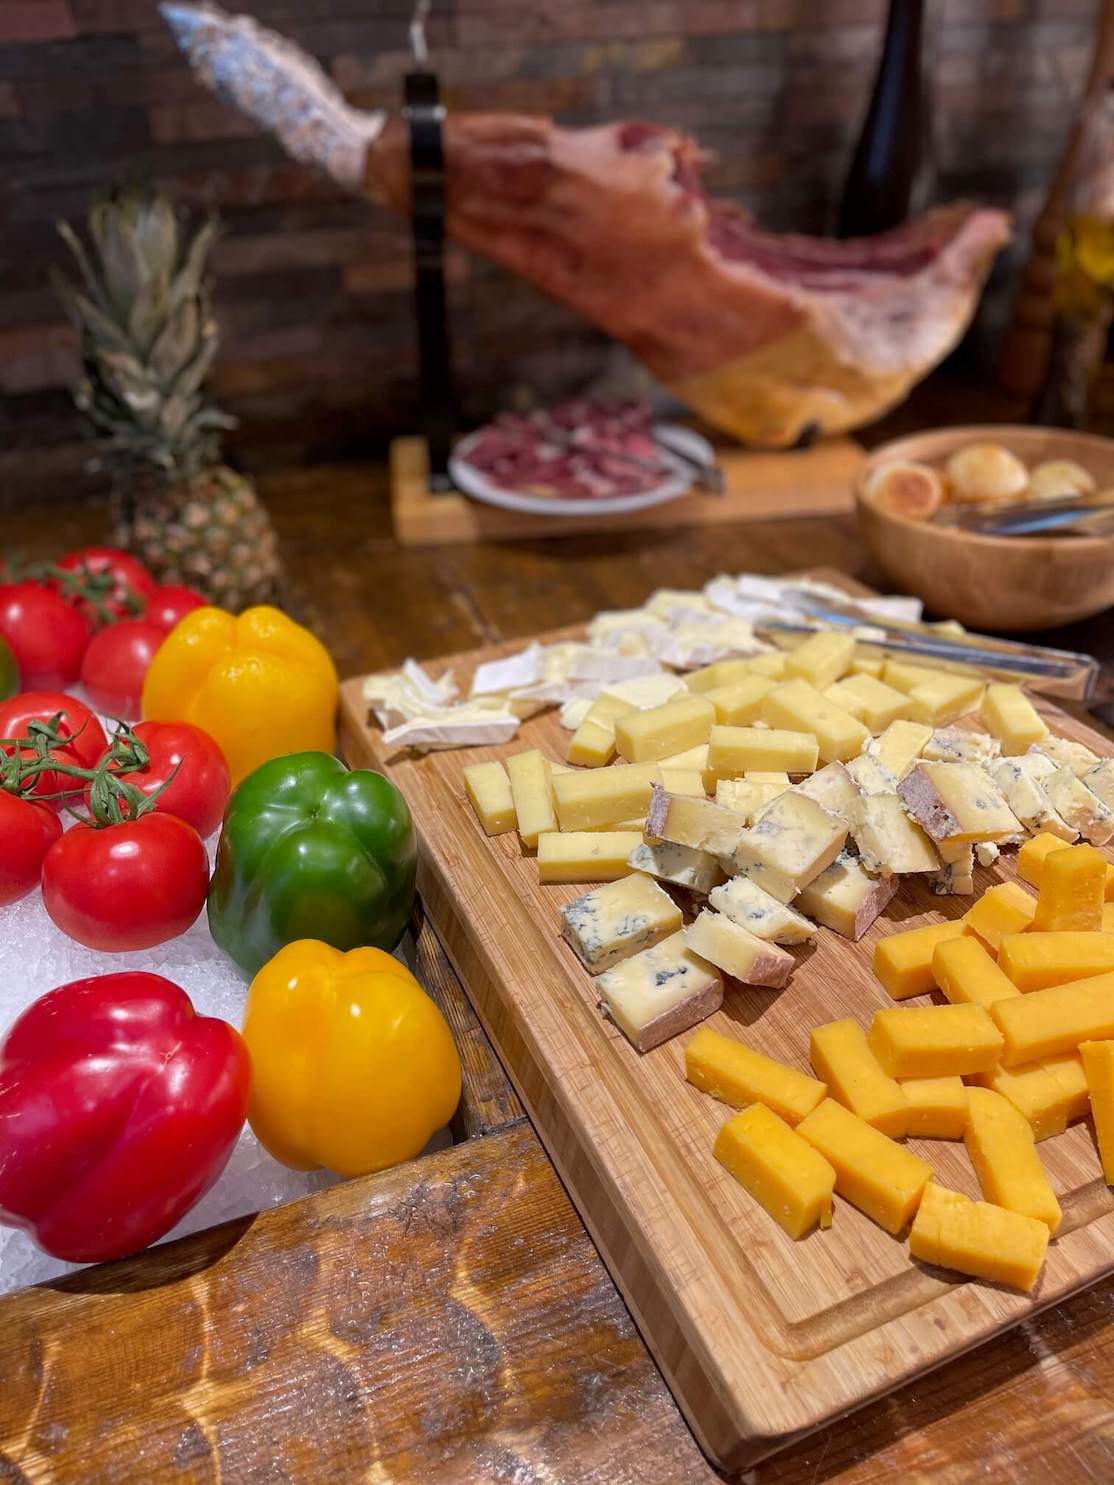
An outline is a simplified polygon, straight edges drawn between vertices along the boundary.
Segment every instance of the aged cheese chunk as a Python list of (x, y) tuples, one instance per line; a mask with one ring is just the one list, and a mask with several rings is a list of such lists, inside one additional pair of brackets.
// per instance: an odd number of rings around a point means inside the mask
[(463, 770), (463, 778), (467, 796), (486, 834), (490, 836), (504, 833), (515, 828), (517, 820), (509, 777), (502, 763), (491, 761), (466, 766)]
[(932, 972), (938, 986), (951, 1004), (973, 1004), (985, 1007), (997, 1000), (1021, 994), (988, 953), (981, 940), (972, 934), (958, 937), (945, 939), (936, 945), (932, 961)]
[(1001, 743), (1002, 752), (1008, 756), (1022, 754), (1035, 742), (1039, 742), (1048, 735), (1048, 728), (1019, 685), (999, 684), (989, 684), (980, 708), (980, 719), (991, 735)]
[(1005, 935), (1023, 932), (1031, 924), (1036, 908), (1036, 899), (1016, 883), (1010, 882), (990, 887), (967, 912), (962, 920), (966, 930), (980, 938), (996, 955)]
[(698, 769), (691, 768), (668, 767), (663, 764), (659, 764), (661, 786), (669, 793), (704, 799), (705, 791), (702, 776)]
[(714, 1156), (794, 1240), (815, 1227), (829, 1228), (832, 1218), (832, 1194), (837, 1176), (829, 1162), (771, 1110), (759, 1103), (730, 1118), (721, 1128), (714, 1145)]
[(1031, 930), (1004, 934), (998, 949), (998, 965), (1024, 994), (1114, 972), (1114, 935), (1102, 931), (1073, 933), (1037, 932)]
[(785, 674), (790, 677), (800, 677), (814, 687), (822, 689), (839, 679), (848, 669), (855, 651), (855, 638), (850, 634), (827, 631), (820, 631), (810, 636), (794, 650), (786, 655)]
[(700, 693), (715, 706), (715, 723), (737, 726), (747, 725), (759, 718), (763, 698), (774, 687), (775, 682), (769, 678), (750, 674), (727, 685), (711, 688)]
[(829, 763), (794, 787), (796, 791), (814, 800), (850, 828), (854, 822), (854, 811), (859, 799), (859, 789), (844, 764), (838, 761)]
[(753, 674), (751, 659), (736, 658), (722, 660), (692, 671), (685, 676), (685, 684), (690, 691), (701, 693), (733, 684)]
[(1032, 1130), (1027, 1120), (1005, 1097), (989, 1088), (974, 1086), (968, 1091), (968, 1121), (964, 1134), (964, 1141), (984, 1197), (997, 1205), (1044, 1222), (1052, 1235), (1058, 1230), (1062, 1216), (1061, 1209), (1038, 1154)]
[(823, 763), (851, 758), (860, 753), (870, 738), (869, 730), (853, 716), (825, 698), (820, 691), (804, 679), (792, 679), (775, 686), (762, 702), (762, 718), (773, 728), (792, 729), (802, 733), (811, 732), (817, 739), (819, 761)]
[(637, 873), (595, 889), (562, 908), (563, 935), (588, 969), (595, 974), (679, 931), (683, 922), (681, 911), (665, 891), (648, 877)]
[(712, 728), (709, 743), (708, 767), (717, 778), (737, 777), (751, 770), (783, 770), (789, 773), (802, 774), (814, 772), (818, 759), (818, 743), (814, 734), (800, 731), (789, 731), (768, 727), (737, 728), (716, 725)]
[(880, 679), (886, 659), (881, 654), (869, 653), (864, 650), (857, 650), (850, 666), (850, 675), (865, 675)]
[(974, 875), (974, 847), (967, 845), (962, 845), (957, 849), (962, 853), (951, 860), (942, 860), (941, 868), (928, 879), (932, 888), (937, 895), (972, 895), (975, 890)]
[(883, 665), (882, 676), (883, 681), (890, 686), (907, 694), (916, 686), (931, 683), (947, 673), (932, 667), (922, 666), (899, 660), (887, 659)]
[(1066, 766), (1078, 777), (1083, 777), (1098, 760), (1098, 756), (1090, 749), (1082, 744), (1066, 738), (1049, 735), (1030, 745), (1029, 752), (1039, 754), (1049, 759), (1057, 767)]
[(720, 1008), (723, 998), (723, 981), (716, 971), (688, 948), (681, 931), (619, 963), (596, 978), (595, 987), (603, 1009), (639, 1051), (644, 1052), (693, 1027)]
[(864, 753), (846, 763), (847, 774), (861, 795), (891, 794), (896, 792), (897, 778), (869, 752)]
[(686, 1078), (698, 1089), (739, 1110), (755, 1103), (763, 1104), (791, 1125), (795, 1125), (821, 1102), (827, 1093), (826, 1084), (707, 1027), (701, 1027), (685, 1046)]
[(964, 1195), (931, 1182), (925, 1187), (910, 1234), (910, 1255), (920, 1261), (956, 1270), (969, 1276), (995, 1283), (1002, 1283), (1027, 1292), (1033, 1288), (1043, 1265), (1050, 1235), (1046, 1223), (983, 1201), (973, 1201)]
[(832, 1098), (827, 1098), (797, 1126), (797, 1133), (821, 1153), (836, 1170), (836, 1191), (891, 1234), (896, 1234), (911, 1220), (933, 1171), (927, 1163)]
[(787, 983), (795, 962), (790, 954), (770, 943), (760, 939), (723, 915), (704, 909), (685, 931), (686, 941), (692, 950), (734, 978), (747, 984), (780, 989)]
[(939, 942), (962, 936), (965, 923), (960, 919), (890, 934), (876, 943), (873, 964), (874, 973), (893, 999), (904, 999), (930, 992), (936, 985), (933, 969), (934, 951)]
[(759, 938), (783, 944), (797, 944), (816, 938), (816, 925), (768, 893), (755, 882), (745, 876), (737, 876), (710, 891), (709, 901), (712, 907)]
[(827, 701), (866, 725), (864, 718), (866, 709), (865, 704), (862, 699), (853, 693), (843, 690), (844, 682), (837, 682), (822, 689), (821, 694)]
[(630, 763), (653, 762), (706, 742), (715, 719), (715, 709), (710, 701), (701, 695), (683, 694), (660, 706), (622, 716), (615, 721), (615, 742), (618, 755)]
[(1088, 1106), (1088, 1090), (1080, 1055), (1073, 1052), (1010, 1068), (1000, 1066), (990, 1072), (977, 1075), (971, 1081), (999, 1093), (1013, 1104), (1026, 1119), (1037, 1141), (1062, 1133), (1071, 1121), (1084, 1115)]
[(919, 756), (932, 734), (932, 728), (920, 722), (899, 719), (888, 726), (882, 734), (867, 745), (867, 753), (898, 779), (904, 775)]
[(940, 858), (924, 831), (908, 816), (897, 794), (862, 795), (857, 802), (854, 814), (853, 835), (865, 868), (871, 872), (904, 874), (938, 871)]
[(845, 848), (829, 866), (806, 886), (796, 900), (796, 906), (824, 926), (852, 940), (859, 940), (898, 891), (898, 879), (892, 875), (876, 876), (867, 871), (858, 857)]
[(1105, 1181), (1109, 1185), (1114, 1184), (1114, 1040), (1081, 1042), (1079, 1050), (1088, 1085), (1090, 1103)]
[(742, 832), (735, 847), (734, 862), (737, 872), (751, 877), (782, 901), (790, 901), (834, 860), (846, 842), (847, 828), (813, 800), (790, 789), (780, 795), (767, 806), (753, 825)]
[(636, 710), (632, 704), (617, 697), (600, 694), (591, 704), (584, 718), (570, 740), (566, 755), (569, 764), (591, 767), (607, 765), (615, 751), (615, 723), (618, 718)]
[(887, 1008), (875, 1012), (866, 1040), (885, 1073), (896, 1078), (928, 1078), (966, 1075), (989, 1070), (999, 1063), (1004, 1046), (1003, 1037), (986, 1009), (978, 1004), (967, 1003), (908, 1008)]
[(664, 840), (643, 841), (639, 836), (630, 847), (629, 866), (657, 879), (672, 882), (701, 895), (706, 895), (722, 881), (724, 875), (717, 858), (707, 852)]
[(561, 830), (586, 830), (620, 820), (638, 817), (647, 809), (653, 789), (660, 779), (660, 771), (655, 764), (620, 766), (558, 775), (551, 780)]
[(1044, 862), (1036, 908), (1031, 927), (1035, 931), (1101, 931), (1108, 864), (1098, 850), (1091, 845), (1075, 845), (1049, 854)]
[(1090, 791), (1067, 765), (1057, 767), (1054, 772), (1041, 780), (1041, 785), (1051, 806), (1068, 825), (1093, 844), (1104, 844), (1114, 836), (1114, 813), (1105, 806), (1099, 798)]
[(558, 829), (554, 803), (553, 784), (547, 760), (538, 750), (532, 749), (511, 756), (505, 761), (517, 818), (517, 828), (524, 845), (530, 848), (536, 846), (539, 834)]
[(686, 769), (698, 771), (701, 775), (705, 793), (714, 793), (716, 785), (716, 776), (708, 766), (708, 744), (705, 743), (660, 760), (659, 767), (663, 769)]
[(762, 675), (772, 679), (780, 679), (786, 674), (786, 656), (780, 652), (773, 652), (751, 657), (746, 662), (751, 673)]
[(919, 762), (898, 783), (898, 793), (909, 812), (933, 840), (959, 840), (969, 842), (1006, 839), (1021, 832), (1021, 827), (996, 786), (980, 768), (969, 764)]
[(721, 857), (731, 856), (741, 836), (743, 827), (739, 815), (709, 800), (675, 795), (657, 786), (652, 793), (647, 820), (647, 836), (670, 842)]
[(750, 770), (744, 776), (744, 781), (777, 787), (778, 792), (783, 792), (790, 787), (790, 779), (788, 773), (778, 770)]
[(941, 673), (932, 680), (914, 686), (907, 692), (912, 715), (915, 719), (939, 727), (979, 708), (985, 689), (982, 681), (976, 678)]
[(850, 1109), (872, 1126), (895, 1138), (905, 1136), (908, 1124), (908, 1102), (899, 1085), (880, 1066), (859, 1024), (850, 1017), (815, 1027), (811, 1031), (809, 1057), (813, 1069), (827, 1086), (829, 1096)]
[(1048, 833), (1057, 838), (1059, 844), (1074, 841), (1079, 833), (1065, 822), (1052, 806), (1042, 785), (1041, 776), (1055, 771), (1055, 765), (1041, 755), (1029, 754), (1000, 760), (990, 768), (991, 775), (1011, 810), (1028, 830)]
[(1108, 809), (1114, 809), (1114, 758), (1104, 758), (1087, 770), (1082, 779), (1083, 784), (1094, 793)]
[[(875, 734), (882, 733), (895, 721), (909, 717), (910, 703), (905, 693), (868, 674), (850, 675), (838, 683), (835, 688), (840, 697), (853, 698), (861, 709), (854, 713)], [(852, 709), (849, 701), (842, 701), (847, 711)]]
[(949, 1140), (959, 1140), (963, 1138), (968, 1112), (968, 1090), (959, 1076), (934, 1077), (902, 1080), (900, 1085), (909, 1105), (908, 1136), (916, 1138), (931, 1138)]
[(715, 804), (741, 816), (744, 824), (752, 824), (765, 806), (785, 790), (780, 786), (754, 782), (743, 779), (718, 780), (715, 787)]
[(543, 832), (537, 840), (537, 858), (540, 882), (547, 883), (606, 882), (628, 875), (633, 868), (628, 858), (643, 843), (640, 832)]
[(994, 1003), (988, 1010), (1004, 1036), (1005, 1045), (1001, 1060), (1003, 1066), (1009, 1068), (1076, 1050), (1083, 1041), (1114, 1038), (1114, 972), (1058, 985)]
[(920, 755), (928, 761), (956, 762), (969, 763), (985, 767), (997, 760), (1000, 753), (1000, 746), (996, 740), (983, 733), (950, 726), (935, 729)]

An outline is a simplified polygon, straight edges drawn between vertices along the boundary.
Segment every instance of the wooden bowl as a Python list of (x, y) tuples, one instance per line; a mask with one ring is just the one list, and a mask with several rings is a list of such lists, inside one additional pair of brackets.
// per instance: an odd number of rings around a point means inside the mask
[(864, 497), (865, 482), (878, 465), (896, 460), (915, 460), (940, 468), (954, 451), (972, 443), (988, 442), (1003, 445), (1030, 467), (1050, 459), (1072, 459), (1094, 474), (1099, 490), (1114, 487), (1114, 439), (1066, 430), (989, 425), (949, 428), (894, 440), (873, 451), (858, 475), (855, 491), (861, 532), (872, 557), (901, 588), (922, 598), (934, 617), (955, 619), (971, 629), (999, 631), (1041, 630), (1090, 617), (1114, 604), (1114, 538), (1083, 536), (1011, 537), (979, 535), (930, 522), (916, 522), (880, 509)]

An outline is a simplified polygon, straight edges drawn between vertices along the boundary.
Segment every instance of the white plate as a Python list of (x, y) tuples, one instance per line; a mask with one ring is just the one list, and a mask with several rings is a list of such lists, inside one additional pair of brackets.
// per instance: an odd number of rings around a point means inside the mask
[[(630, 512), (665, 503), (688, 492), (693, 482), (692, 474), (685, 461), (662, 450), (661, 459), (675, 472), (651, 489), (635, 494), (595, 499), (567, 499), (542, 497), (515, 492), (497, 485), (469, 462), (468, 455), (479, 435), (478, 431), (460, 441), (449, 463), (449, 473), (457, 489), (482, 502), (505, 509), (558, 517)], [(702, 462), (713, 463), (716, 456), (709, 442), (693, 430), (676, 424), (654, 424), (654, 434), (661, 444), (677, 449)]]

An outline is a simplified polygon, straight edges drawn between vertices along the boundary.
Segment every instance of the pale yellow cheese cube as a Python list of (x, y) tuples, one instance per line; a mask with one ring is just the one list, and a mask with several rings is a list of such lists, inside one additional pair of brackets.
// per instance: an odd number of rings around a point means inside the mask
[(857, 650), (849, 668), (849, 673), (853, 675), (865, 675), (881, 679), (885, 658), (880, 654), (872, 654), (862, 650)]
[(544, 832), (554, 831), (558, 828), (554, 802), (554, 784), (548, 762), (538, 750), (532, 749), (507, 757), (506, 764), (517, 820), (517, 828), (524, 845), (531, 849), (536, 846), (539, 835)]
[(745, 663), (747, 667), (752, 673), (765, 676), (774, 679), (780, 679), (786, 674), (786, 655), (780, 652), (773, 652), (749, 658)]
[(708, 767), (717, 778), (737, 777), (751, 770), (781, 770), (794, 774), (806, 774), (815, 771), (818, 758), (818, 743), (814, 733), (777, 729), (772, 727), (737, 728), (717, 725), (712, 727), (709, 742)]
[(727, 685), (711, 688), (701, 693), (715, 707), (715, 723), (727, 725), (746, 725), (759, 718), (762, 700), (775, 684), (773, 680), (766, 677), (750, 674)]
[(819, 760), (823, 763), (851, 758), (860, 753), (870, 737), (869, 730), (849, 713), (825, 698), (820, 691), (803, 679), (793, 679), (776, 686), (762, 701), (762, 718), (773, 728), (793, 729), (802, 733), (811, 732), (817, 739)]
[(868, 748), (877, 761), (898, 779), (902, 777), (920, 755), (932, 736), (932, 727), (912, 720), (898, 719), (890, 724)]
[(773, 1112), (761, 1104), (754, 1104), (722, 1125), (714, 1146), (714, 1156), (794, 1240), (801, 1237), (815, 1226), (830, 1227), (832, 1218), (832, 1195), (837, 1174), (828, 1161)]
[(490, 836), (504, 833), (515, 828), (517, 818), (509, 778), (503, 764), (495, 760), (466, 766), (462, 773), (467, 796), (486, 834)]
[(701, 693), (734, 683), (754, 673), (751, 660), (738, 658), (719, 661), (692, 671), (684, 677), (685, 684), (690, 691)]
[(640, 832), (585, 832), (543, 833), (537, 838), (537, 856), (540, 882), (546, 883), (607, 882), (628, 875), (633, 868), (629, 863), (630, 854), (643, 843)]
[(742, 983), (780, 989), (786, 985), (795, 963), (792, 956), (772, 943), (761, 940), (721, 914), (704, 908), (685, 932), (686, 943), (692, 951)]
[(887, 659), (883, 666), (881, 679), (888, 685), (907, 694), (912, 690), (914, 686), (930, 683), (946, 673), (932, 667), (927, 667), (896, 659)]
[(617, 719), (615, 725), (616, 750), (621, 757), (631, 763), (653, 762), (708, 741), (710, 731), (715, 720), (715, 707), (702, 696), (693, 694), (683, 694), (663, 705), (625, 715)]
[(674, 794), (705, 798), (705, 791), (702, 773), (697, 769), (689, 768), (667, 767), (659, 765), (662, 787)]
[(984, 692), (984, 683), (976, 678), (941, 673), (934, 679), (912, 687), (908, 693), (913, 718), (938, 727), (979, 708)]
[(790, 787), (790, 778), (787, 772), (779, 770), (750, 770), (744, 776), (745, 782), (775, 786), (782, 792)]
[(788, 677), (800, 677), (816, 689), (822, 690), (840, 678), (850, 666), (855, 650), (855, 640), (850, 634), (835, 632), (821, 631), (811, 635), (795, 649), (787, 654), (785, 672)]
[[(839, 682), (836, 688), (842, 698), (851, 698), (857, 702), (860, 709), (854, 713), (873, 733), (881, 733), (895, 721), (909, 718), (910, 704), (906, 694), (870, 675), (850, 675)], [(848, 711), (853, 709), (845, 699), (842, 703)]]
[(561, 830), (586, 830), (644, 814), (653, 790), (660, 778), (660, 770), (656, 764), (635, 764), (561, 774), (552, 778), (552, 787)]
[(781, 901), (789, 902), (833, 862), (846, 843), (847, 827), (814, 800), (791, 789), (781, 794), (765, 807), (755, 824), (741, 833), (735, 846), (733, 859), (736, 871), (750, 877)]
[(980, 719), (991, 734), (1001, 742), (1003, 755), (1017, 755), (1025, 753), (1032, 743), (1040, 741), (1048, 735), (1049, 729), (1019, 685), (996, 683), (988, 686), (980, 707)]
[(595, 698), (581, 723), (570, 740), (566, 756), (568, 763), (580, 766), (596, 767), (607, 765), (615, 751), (615, 723), (618, 718), (637, 710), (632, 704), (618, 697), (603, 693)]
[(715, 803), (739, 815), (746, 824), (751, 824), (764, 807), (783, 790), (773, 785), (750, 782), (742, 779), (718, 780), (715, 786)]

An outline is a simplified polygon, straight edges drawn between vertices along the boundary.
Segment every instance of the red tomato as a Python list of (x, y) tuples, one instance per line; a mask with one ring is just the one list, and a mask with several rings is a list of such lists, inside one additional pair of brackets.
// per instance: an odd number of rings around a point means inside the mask
[(28, 688), (45, 688), (68, 685), (77, 679), (83, 656), (92, 632), (89, 620), (56, 593), (35, 581), (0, 585), (0, 636), (6, 640), (16, 659), (23, 685)]
[[(109, 573), (113, 583), (103, 595), (98, 595), (100, 604), (111, 614), (119, 618), (134, 618), (143, 614), (148, 599), (158, 586), (155, 579), (141, 562), (122, 549), (96, 546), (78, 549), (63, 556), (55, 565), (65, 571), (93, 576)], [(96, 621), (99, 617), (95, 609), (76, 597), (73, 601)]]
[(90, 641), (81, 666), (81, 682), (99, 710), (112, 716), (127, 718), (138, 717), (144, 679), (153, 656), (167, 635), (165, 629), (144, 620), (121, 620), (98, 631)]
[(158, 586), (149, 597), (145, 614), (146, 621), (169, 631), (189, 612), (207, 604), (208, 600), (194, 590), (184, 585), (169, 584)]
[(122, 774), (126, 781), (149, 796), (174, 774), (173, 779), (158, 797), (154, 809), (173, 815), (191, 825), (205, 838), (220, 824), (231, 789), (229, 770), (222, 751), (209, 734), (189, 723), (148, 721), (135, 724), (134, 734), (149, 752), (147, 767)]
[[(66, 740), (51, 750), (51, 756), (62, 762), (90, 769), (109, 746), (100, 723), (90, 709), (77, 699), (61, 692), (22, 692), (0, 704), (0, 738), (20, 738), (28, 735), (28, 722), (47, 720), (60, 712), (59, 732)], [(46, 770), (39, 777), (30, 793), (37, 796), (58, 794), (64, 791), (71, 797), (80, 794), (85, 787), (83, 782)], [(33, 750), (23, 749), (24, 756), (33, 755)], [(10, 754), (13, 750), (10, 746), (3, 750)], [(52, 801), (60, 805), (63, 800)]]
[(206, 899), (209, 876), (208, 859), (198, 831), (172, 815), (151, 812), (135, 820), (99, 827), (77, 823), (48, 849), (42, 869), (43, 902), (50, 917), (63, 932), (91, 949), (114, 952), (151, 948), (185, 932), (196, 919)]
[(24, 896), (38, 885), (45, 853), (61, 834), (61, 824), (56, 814), (46, 805), (27, 798), (0, 791), (0, 906), (5, 906)]

